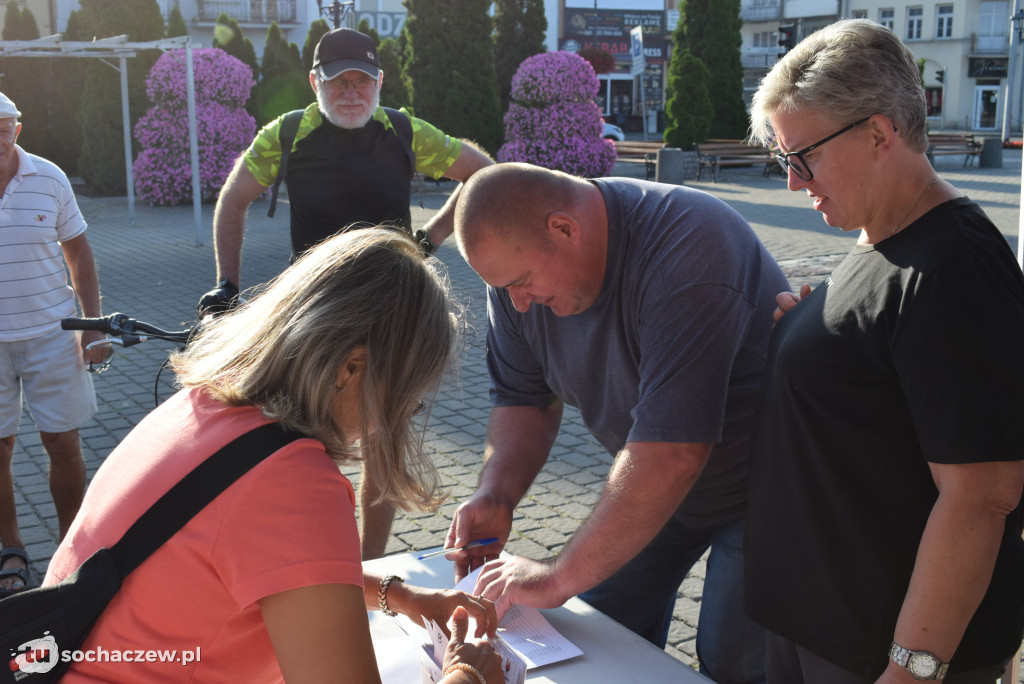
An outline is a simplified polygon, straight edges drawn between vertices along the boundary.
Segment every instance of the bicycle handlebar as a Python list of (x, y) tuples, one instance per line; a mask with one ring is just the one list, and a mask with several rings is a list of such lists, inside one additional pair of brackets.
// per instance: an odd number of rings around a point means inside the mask
[(186, 343), (193, 332), (193, 328), (180, 331), (168, 331), (130, 317), (122, 313), (115, 313), (101, 318), (66, 318), (61, 320), (61, 328), (65, 330), (78, 330), (97, 331), (120, 338), (126, 347), (152, 338), (171, 342)]

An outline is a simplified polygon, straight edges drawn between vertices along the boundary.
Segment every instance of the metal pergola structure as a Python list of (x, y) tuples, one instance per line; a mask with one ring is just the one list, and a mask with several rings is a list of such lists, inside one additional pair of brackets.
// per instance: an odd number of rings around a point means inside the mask
[(145, 42), (130, 42), (126, 35), (117, 36), (90, 41), (62, 41), (62, 33), (27, 41), (0, 41), (0, 57), (57, 58), (85, 58), (100, 59), (120, 73), (124, 150), (130, 222), (135, 222), (135, 202), (131, 147), (131, 137), (127, 77), (127, 59), (136, 57), (141, 50), (158, 49), (164, 51), (178, 49), (185, 49), (187, 76), (187, 104), (192, 180), (193, 205), (197, 247), (203, 244), (201, 234), (203, 226), (200, 191), (195, 86), (192, 50), (196, 47), (188, 36)]

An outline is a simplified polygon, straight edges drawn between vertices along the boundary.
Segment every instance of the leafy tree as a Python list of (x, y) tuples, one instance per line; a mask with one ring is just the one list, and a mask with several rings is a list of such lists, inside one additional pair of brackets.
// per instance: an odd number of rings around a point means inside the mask
[(709, 136), (715, 138), (741, 138), (745, 136), (748, 128), (748, 116), (743, 96), (743, 71), (740, 54), (742, 42), (740, 31), (742, 23), (739, 17), (740, 0), (685, 0), (681, 3), (679, 25), (674, 34), (676, 50), (687, 50), (701, 61), (715, 77), (709, 84), (709, 95), (714, 111)]
[(701, 60), (697, 58), (685, 48), (681, 50), (677, 48), (672, 57), (669, 67), (666, 91), (667, 103), (666, 114), (667, 122), (664, 134), (665, 145), (686, 150), (694, 150), (694, 145), (707, 139), (715, 114), (710, 98), (708, 84), (711, 80), (711, 73)]
[(283, 114), (294, 109), (303, 108), (313, 101), (313, 94), (309, 84), (308, 70), (304, 69), (297, 45), (289, 42), (285, 39), (277, 23), (273, 22), (268, 29), (261, 70), (262, 78), (256, 99), (257, 123), (262, 126)]
[(391, 38), (386, 38), (379, 44), (378, 51), (381, 68), (385, 75), (381, 93), (381, 103), (386, 106), (394, 108), (409, 107), (411, 103), (409, 92), (401, 65), (401, 56), (398, 42)]
[(331, 30), (326, 20), (319, 18), (311, 22), (302, 51), (302, 62), (307, 72), (312, 70), (315, 49), (323, 35)]
[[(88, 94), (80, 102), (80, 120), (82, 128), (82, 147), (79, 159), (79, 173), (93, 190), (102, 194), (123, 194), (126, 190), (120, 88), (120, 78), (117, 72), (97, 60), (89, 60), (83, 92)], [(101, 38), (125, 34), (132, 43), (163, 39), (164, 35), (164, 21), (156, 0), (81, 0), (80, 28), (86, 35)], [(129, 103), (129, 121), (133, 124), (146, 109), (145, 77), (160, 54), (160, 50), (147, 50), (128, 61), (127, 72)]]
[(602, 74), (609, 73), (615, 69), (616, 63), (614, 56), (609, 51), (593, 46), (588, 46), (579, 51), (579, 55), (588, 61), (594, 69), (596, 74)]
[(177, 4), (175, 4), (168, 17), (166, 35), (169, 38), (184, 36), (188, 35), (187, 25)]
[(509, 95), (513, 75), (525, 59), (536, 54), (545, 52), (544, 38), (547, 27), (543, 0), (496, 0), (494, 21), (495, 33), (494, 61), (501, 111), (506, 112), (509, 106)]
[(491, 37), (493, 26), (488, 14), (489, 0), (406, 0), (407, 16), (403, 30), (408, 34), (404, 50), (405, 72), (412, 84), (411, 99), (417, 115), (455, 137), (474, 140), (492, 154), (497, 150), (502, 136), (500, 104), (495, 83), (494, 58)]

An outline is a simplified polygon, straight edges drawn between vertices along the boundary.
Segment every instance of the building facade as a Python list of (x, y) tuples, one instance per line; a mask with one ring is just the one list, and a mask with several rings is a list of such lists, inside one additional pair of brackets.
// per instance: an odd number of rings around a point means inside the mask
[[(760, 79), (775, 62), (781, 49), (779, 42), (791, 28), (797, 41), (840, 17), (865, 18), (884, 24), (897, 33), (922, 64), (922, 76), (928, 103), (930, 129), (982, 133), (993, 133), (1002, 129), (1004, 117), (1008, 116), (1008, 133), (1021, 132), (1021, 57), (1015, 37), (1011, 48), (1012, 23), (1010, 19), (1013, 10), (1007, 0), (942, 0), (899, 2), (892, 0), (742, 0), (744, 84), (748, 102)], [(1016, 60), (1014, 69), (1009, 69), (1011, 60)]]

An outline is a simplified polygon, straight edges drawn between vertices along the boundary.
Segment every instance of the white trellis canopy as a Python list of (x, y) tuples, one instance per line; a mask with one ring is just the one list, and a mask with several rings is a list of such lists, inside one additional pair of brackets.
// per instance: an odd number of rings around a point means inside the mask
[(87, 41), (62, 41), (62, 33), (33, 40), (0, 41), (0, 57), (59, 58), (87, 58), (100, 59), (119, 72), (120, 76), (127, 190), (130, 220), (134, 223), (135, 218), (134, 201), (134, 185), (131, 152), (131, 139), (127, 79), (127, 59), (135, 57), (142, 50), (158, 49), (163, 50), (184, 49), (186, 54), (187, 84), (187, 103), (192, 175), (193, 206), (196, 231), (196, 246), (202, 245), (202, 217), (200, 187), (195, 88), (192, 50), (196, 47), (191, 38), (185, 36), (145, 42), (130, 42), (125, 35)]

